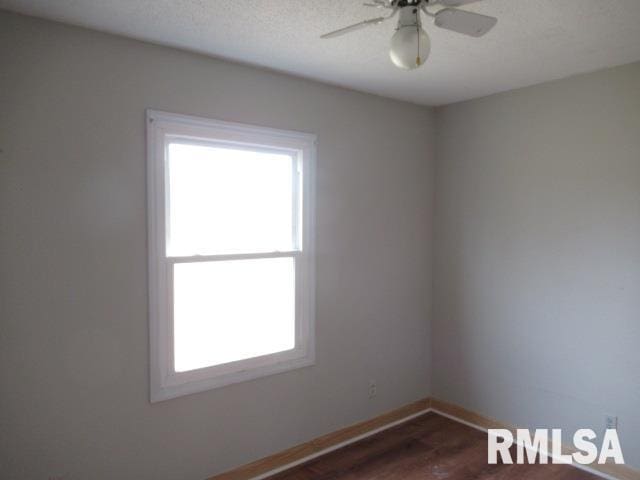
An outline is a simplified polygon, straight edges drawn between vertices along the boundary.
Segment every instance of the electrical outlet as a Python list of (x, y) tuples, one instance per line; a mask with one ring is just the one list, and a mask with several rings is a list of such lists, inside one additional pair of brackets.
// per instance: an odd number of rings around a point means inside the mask
[(369, 381), (368, 392), (368, 396), (370, 399), (375, 397), (377, 394), (377, 384), (375, 380), (371, 380)]
[(618, 417), (616, 416), (610, 415), (606, 415), (605, 418), (605, 428), (608, 429), (612, 429), (617, 430), (618, 424)]

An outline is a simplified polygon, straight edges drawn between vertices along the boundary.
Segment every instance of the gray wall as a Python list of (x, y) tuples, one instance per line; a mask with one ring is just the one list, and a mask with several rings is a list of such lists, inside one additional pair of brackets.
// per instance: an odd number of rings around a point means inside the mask
[[(431, 110), (161, 47), (0, 12), (0, 390), (0, 478), (41, 479), (60, 475), (66, 479), (199, 479), (429, 395), (429, 313), (432, 180), (433, 114)], [(317, 194), (317, 366), (151, 405), (148, 401), (148, 361), (144, 111), (146, 107), (318, 134), (319, 142)], [(378, 397), (367, 400), (368, 379), (378, 380)]]
[[(170, 49), (0, 12), (0, 478), (130, 479), (199, 479), (428, 395), (433, 370), (433, 395), (518, 425), (602, 428), (605, 414), (617, 414), (627, 461), (640, 467), (640, 387), (640, 213), (640, 63), (438, 109), (435, 315), (430, 323), (434, 111)], [(145, 107), (315, 133), (319, 136), (317, 220), (317, 366), (152, 405), (148, 403), (148, 378), (144, 113)], [(367, 400), (367, 380), (378, 380), (378, 397)]]
[(437, 111), (436, 232), (434, 315), (432, 322), (433, 354), (433, 395), (497, 418), (524, 426), (562, 426), (572, 432), (581, 426), (603, 430), (605, 414), (619, 414), (619, 430), (627, 461), (640, 468), (640, 220), (640, 63), (441, 108)]

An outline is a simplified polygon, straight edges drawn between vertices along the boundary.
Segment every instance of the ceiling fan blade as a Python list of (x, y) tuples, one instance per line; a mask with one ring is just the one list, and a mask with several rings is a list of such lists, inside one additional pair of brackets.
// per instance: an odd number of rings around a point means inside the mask
[(497, 18), (452, 8), (445, 8), (435, 14), (435, 18), (434, 22), (436, 26), (474, 37), (481, 37), (490, 31), (497, 23)]
[(376, 25), (381, 23), (387, 19), (387, 17), (379, 17), (363, 21), (359, 23), (342, 28), (322, 35), (319, 37), (325, 39), (329, 38), (333, 38), (342, 35), (364, 28), (368, 26)]
[(439, 2), (438, 3), (446, 7), (458, 7), (477, 2), (478, 0), (439, 0)]

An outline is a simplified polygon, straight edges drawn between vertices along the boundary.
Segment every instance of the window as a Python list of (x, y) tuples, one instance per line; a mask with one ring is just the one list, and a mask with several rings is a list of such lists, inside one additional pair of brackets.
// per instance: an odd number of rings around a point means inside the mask
[(314, 364), (314, 282), (312, 182), (315, 158), (315, 137), (311, 135), (203, 119), (154, 111), (147, 111), (148, 186), (151, 401), (157, 401)]

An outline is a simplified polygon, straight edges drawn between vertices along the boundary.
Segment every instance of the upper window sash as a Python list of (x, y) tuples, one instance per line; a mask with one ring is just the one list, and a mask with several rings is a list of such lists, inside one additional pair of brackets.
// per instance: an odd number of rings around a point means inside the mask
[(220, 141), (216, 139), (195, 141), (172, 135), (165, 139), (166, 255), (172, 257), (205, 256), (300, 251), (302, 244), (302, 152), (276, 148), (252, 147)]
[[(149, 138), (149, 148), (158, 151), (164, 151), (165, 164), (159, 165), (156, 171), (157, 178), (150, 180), (157, 184), (163, 184), (164, 196), (156, 207), (166, 215), (153, 226), (161, 237), (160, 251), (165, 258), (172, 257), (179, 258), (224, 255), (283, 252), (287, 251), (298, 252), (303, 251), (308, 242), (304, 239), (307, 221), (303, 217), (308, 214), (309, 207), (304, 204), (305, 195), (304, 190), (309, 187), (305, 170), (308, 166), (303, 158), (312, 158), (315, 141), (315, 135), (209, 120), (148, 110), (149, 121), (154, 125), (153, 134)], [(168, 175), (166, 173), (168, 158), (168, 147), (172, 144), (205, 145), (267, 153), (290, 155), (292, 163), (292, 227), (290, 248), (256, 249), (228, 252), (186, 252), (168, 251), (167, 234), (170, 234)]]

